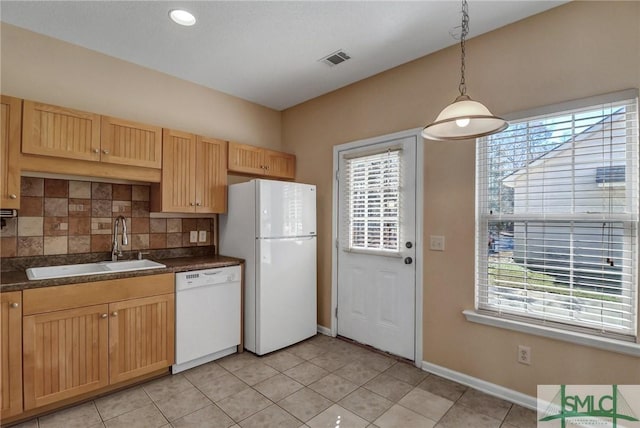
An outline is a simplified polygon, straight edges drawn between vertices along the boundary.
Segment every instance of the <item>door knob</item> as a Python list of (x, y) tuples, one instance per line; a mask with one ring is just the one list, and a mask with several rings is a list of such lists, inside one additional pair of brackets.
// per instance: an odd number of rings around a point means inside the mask
[(404, 263), (408, 265), (408, 264), (412, 264), (413, 260), (411, 257), (407, 257), (404, 259)]
[(413, 247), (413, 246), (412, 242), (408, 241), (407, 241), (405, 245), (407, 249), (408, 248), (409, 249)]

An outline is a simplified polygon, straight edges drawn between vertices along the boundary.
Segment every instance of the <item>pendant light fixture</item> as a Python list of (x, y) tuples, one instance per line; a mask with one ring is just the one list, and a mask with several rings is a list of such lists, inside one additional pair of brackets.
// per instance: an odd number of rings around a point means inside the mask
[(469, 17), (467, 0), (462, 0), (462, 20), (460, 41), (461, 53), (461, 78), (459, 86), (460, 95), (449, 105), (442, 110), (434, 122), (426, 126), (422, 132), (422, 137), (434, 140), (465, 140), (493, 134), (505, 130), (509, 124), (503, 119), (493, 115), (482, 103), (472, 100), (466, 93), (465, 70), (465, 43), (469, 28)]

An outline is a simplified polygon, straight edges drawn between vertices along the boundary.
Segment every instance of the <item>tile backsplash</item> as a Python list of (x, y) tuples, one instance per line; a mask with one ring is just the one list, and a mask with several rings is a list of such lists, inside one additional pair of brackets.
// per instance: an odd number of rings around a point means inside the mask
[[(101, 252), (111, 252), (112, 236), (114, 218), (121, 215), (126, 217), (130, 243), (123, 250), (163, 249), (196, 246), (210, 246), (213, 242), (214, 221), (210, 218), (150, 218), (149, 207), (149, 186), (42, 178), (21, 177), (21, 200), (18, 218), (6, 219), (6, 226), (0, 230), (0, 257), (14, 257)], [(207, 231), (207, 242), (190, 243), (189, 231)]]

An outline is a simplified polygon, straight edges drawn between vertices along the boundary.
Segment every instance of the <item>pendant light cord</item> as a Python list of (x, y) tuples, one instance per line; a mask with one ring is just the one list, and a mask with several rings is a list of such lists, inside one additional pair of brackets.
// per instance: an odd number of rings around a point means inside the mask
[(462, 20), (460, 41), (461, 53), (461, 78), (459, 86), (459, 91), (461, 96), (466, 94), (465, 67), (465, 62), (466, 48), (465, 44), (467, 35), (469, 31), (469, 22), (468, 5), (467, 0), (462, 0)]

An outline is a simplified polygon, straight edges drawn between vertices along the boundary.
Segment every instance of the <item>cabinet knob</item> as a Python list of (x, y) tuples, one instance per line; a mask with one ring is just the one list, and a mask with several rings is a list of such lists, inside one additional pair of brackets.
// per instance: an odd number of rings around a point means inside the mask
[(194, 206), (196, 204), (194, 202), (190, 202), (190, 206)]
[(19, 303), (15, 302), (14, 302), (10, 304), (10, 307), (13, 308), (17, 308), (19, 307)]
[(118, 314), (118, 312), (116, 311), (114, 311), (110, 314), (114, 317), (116, 317)]
[(109, 150), (105, 149), (103, 150), (103, 154), (108, 155), (109, 154)]
[(104, 319), (108, 317), (108, 314), (104, 313), (105, 314), (101, 314), (100, 317)]
[(201, 202), (196, 202), (196, 206), (201, 206)]
[(100, 152), (100, 150), (96, 148), (94, 148), (93, 151), (93, 153), (97, 153), (96, 154)]
[(17, 195), (15, 194), (10, 194), (9, 197), (11, 199), (17, 199)]
[(268, 165), (264, 167), (266, 168), (265, 169), (268, 171), (270, 167)]

